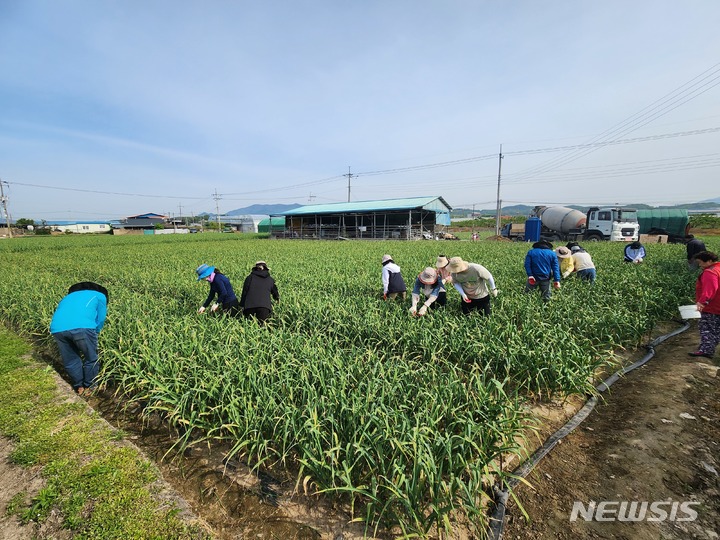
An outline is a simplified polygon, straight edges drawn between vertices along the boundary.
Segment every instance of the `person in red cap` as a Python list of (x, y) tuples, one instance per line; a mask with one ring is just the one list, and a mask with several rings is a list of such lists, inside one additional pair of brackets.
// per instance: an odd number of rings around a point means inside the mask
[[(409, 310), (412, 315), (423, 316), (427, 313), (428, 308), (432, 307), (445, 306), (446, 302), (446, 291), (441, 278), (435, 268), (427, 267), (417, 276), (412, 293), (412, 304)], [(417, 306), (420, 300), (421, 292), (427, 298), (418, 311)]]

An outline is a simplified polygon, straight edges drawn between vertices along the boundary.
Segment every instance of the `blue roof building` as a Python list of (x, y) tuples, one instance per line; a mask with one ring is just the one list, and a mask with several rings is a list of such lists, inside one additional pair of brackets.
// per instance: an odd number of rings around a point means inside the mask
[(335, 239), (419, 239), (434, 235), (437, 226), (450, 226), (450, 214), (451, 208), (441, 196), (421, 197), (313, 205), (309, 205), (271, 216), (285, 218), (285, 231), (271, 231), (273, 237), (290, 238)]

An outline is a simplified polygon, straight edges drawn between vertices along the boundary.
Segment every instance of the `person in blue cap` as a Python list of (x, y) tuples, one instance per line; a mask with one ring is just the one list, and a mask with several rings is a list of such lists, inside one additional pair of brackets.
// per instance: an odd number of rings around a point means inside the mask
[(210, 289), (208, 296), (205, 301), (198, 310), (200, 314), (204, 313), (213, 300), (217, 295), (217, 299), (210, 308), (210, 312), (215, 312), (221, 307), (223, 312), (235, 316), (240, 316), (242, 312), (240, 305), (229, 279), (215, 267), (203, 264), (196, 269), (197, 281), (204, 280), (209, 281)]
[(59, 349), (65, 369), (71, 380), (72, 387), (79, 395), (88, 394), (95, 386), (99, 371), (98, 350), (98, 335), (105, 323), (109, 296), (107, 289), (93, 282), (79, 282), (69, 288), (68, 293), (59, 303), (53, 315), (50, 325), (50, 331)]

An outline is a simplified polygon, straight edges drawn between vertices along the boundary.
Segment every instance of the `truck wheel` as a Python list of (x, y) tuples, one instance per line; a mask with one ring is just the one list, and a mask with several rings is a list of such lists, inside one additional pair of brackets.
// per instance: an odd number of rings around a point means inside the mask
[(599, 235), (592, 235), (587, 238), (587, 240), (590, 242), (598, 242), (603, 240), (603, 237)]

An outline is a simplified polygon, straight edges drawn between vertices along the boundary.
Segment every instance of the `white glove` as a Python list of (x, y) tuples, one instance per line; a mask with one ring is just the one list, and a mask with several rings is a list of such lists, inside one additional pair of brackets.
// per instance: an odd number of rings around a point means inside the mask
[(423, 305), (418, 312), (418, 316), (424, 316), (427, 312), (428, 307), (427, 306), (423, 304)]
[(490, 292), (493, 297), (497, 297), (498, 293), (498, 289), (496, 288), (495, 288), (490, 291)]
[(205, 312), (206, 308), (203, 306), (202, 306), (198, 309), (198, 313), (201, 314)]
[(214, 303), (210, 308), (211, 312), (215, 312), (218, 309), (219, 305), (218, 303)]
[(409, 308), (409, 310), (410, 314), (414, 316), (417, 315), (417, 309), (416, 305), (414, 305)]

